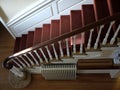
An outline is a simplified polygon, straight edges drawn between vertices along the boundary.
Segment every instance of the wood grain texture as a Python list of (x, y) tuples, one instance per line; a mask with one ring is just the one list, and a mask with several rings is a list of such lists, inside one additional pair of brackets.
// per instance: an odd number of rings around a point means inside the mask
[(8, 58), (8, 56), (13, 54), (13, 50), (14, 44), (15, 41), (5, 28), (3, 26), (1, 22), (0, 23), (0, 62), (3, 61), (7, 56)]
[[(107, 74), (80, 74), (82, 75), (77, 75), (77, 80), (59, 81), (54, 81), (56, 80), (52, 81), (44, 80), (44, 78), (40, 75), (32, 75), (32, 81), (29, 86), (23, 89), (19, 89), (21, 90), (119, 90), (120, 88), (120, 78), (115, 79), (111, 79), (109, 75)], [(0, 77), (2, 77), (0, 81), (0, 90), (19, 90), (17, 89), (12, 88), (10, 85), (9, 85), (7, 77), (8, 77), (8, 72), (3, 69), (2, 69), (0, 73), (2, 73)]]

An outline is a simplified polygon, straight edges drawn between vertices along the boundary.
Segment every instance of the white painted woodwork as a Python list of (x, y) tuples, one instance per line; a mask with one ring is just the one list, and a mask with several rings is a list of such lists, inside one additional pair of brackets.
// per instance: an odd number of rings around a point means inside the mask
[(28, 59), (32, 66), (34, 65), (34, 63), (25, 53), (24, 56)]
[(18, 56), (28, 65), (26, 66), (30, 67), (30, 65), (22, 56)]
[(79, 10), (81, 9), (81, 5), (86, 4), (93, 4), (93, 0), (72, 0), (68, 1), (64, 0), (42, 0), (42, 1), (40, 0), (30, 7), (29, 7), (25, 10), (22, 11), (24, 12), (21, 12), (10, 20), (7, 24), (8, 27), (10, 32), (12, 32), (12, 34), (16, 37), (18, 37), (22, 35), (23, 34), (27, 34), (27, 32), (32, 30), (32, 32), (35, 28), (36, 27), (43, 27), (41, 26), (45, 23), (50, 23), (51, 21), (51, 19), (59, 19), (60, 17), (60, 15), (66, 15), (70, 14), (70, 10)]
[(59, 46), (60, 52), (61, 57), (65, 56), (63, 55), (63, 51), (61, 43), (61, 41), (58, 42)]
[(83, 52), (83, 43), (80, 43), (80, 54), (84, 53)]
[(71, 57), (67, 58), (63, 58), (61, 59), (62, 61), (62, 63), (67, 63), (68, 64), (72, 63), (73, 65), (73, 63), (76, 64), (77, 64), (78, 60), (78, 59)]
[(97, 49), (98, 47), (99, 40), (100, 38), (101, 32), (104, 27), (104, 25), (101, 25), (99, 30), (98, 35), (96, 41), (94, 45), (94, 49)]
[(90, 49), (91, 45), (92, 38), (92, 34), (94, 30), (95, 29), (91, 29), (90, 32), (89, 39), (88, 40), (87, 49)]
[(41, 52), (46, 62), (47, 63), (48, 63), (48, 59), (41, 48), (38, 49), (41, 51)]
[(18, 62), (21, 63), (24, 68), (28, 67), (24, 64), (26, 63), (24, 63), (17, 57), (14, 58), (17, 59)]
[(53, 60), (52, 56), (48, 48), (48, 46), (45, 46), (46, 49), (48, 53), (50, 60)]
[(66, 0), (59, 0), (57, 3), (58, 8), (58, 12), (61, 12), (68, 8), (72, 7), (73, 5), (77, 4), (82, 1), (84, 0), (70, 0), (70, 2)]
[(31, 52), (28, 52), (31, 57), (32, 57), (36, 64), (37, 65), (39, 65), (39, 63), (36, 59)]
[(33, 66), (32, 68), (28, 68), (25, 70), (27, 70), (32, 74), (41, 74), (41, 66)]
[(116, 70), (110, 70), (110, 74), (111, 78), (118, 78), (120, 75), (120, 69)]
[(104, 39), (103, 40), (102, 45), (105, 45), (107, 42), (108, 37), (110, 33), (112, 27), (115, 22), (116, 21), (113, 21), (111, 22), (106, 34)]
[(22, 70), (23, 70), (23, 66), (21, 66), (18, 62), (13, 59), (11, 60)]
[(32, 51), (36, 54), (40, 61), (40, 63), (43, 63), (43, 61), (39, 54), (38, 54), (36, 50)]
[[(42, 21), (46, 19), (47, 18), (51, 17), (52, 15), (52, 13), (50, 9), (51, 9), (51, 7), (47, 7), (47, 8), (43, 10), (38, 13), (37, 14), (37, 15), (32, 16), (32, 17), (25, 20), (23, 21), (25, 22), (22, 22), (14, 26), (14, 30), (15, 28), (18, 32), (15, 33), (19, 33), (24, 32), (22, 31), (31, 27), (36, 24), (37, 24)], [(27, 28), (26, 26), (27, 23)], [(43, 14), (44, 14), (44, 15), (43, 16)], [(38, 18), (38, 19), (37, 20), (37, 18)], [(31, 21), (32, 21), (32, 22), (31, 23)], [(28, 32), (28, 31), (27, 30), (27, 32)]]
[(58, 57), (54, 44), (51, 44), (52, 47), (55, 55), (56, 60), (58, 60)]
[(69, 45), (68, 44), (68, 39), (65, 39), (66, 45), (67, 57), (70, 57)]
[(76, 36), (73, 36), (73, 52), (75, 55), (76, 51)]
[(12, 69), (9, 70), (17, 76), (22, 78), (23, 76), (24, 78), (24, 73), (19, 69), (14, 66), (13, 65)]
[(114, 35), (111, 40), (110, 43), (111, 45), (114, 44), (115, 41), (118, 34), (120, 30), (120, 24), (119, 24), (115, 33), (114, 34)]

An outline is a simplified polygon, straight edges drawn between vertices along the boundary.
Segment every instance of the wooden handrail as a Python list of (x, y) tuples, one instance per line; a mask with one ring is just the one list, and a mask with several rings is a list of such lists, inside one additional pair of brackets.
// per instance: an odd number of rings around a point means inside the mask
[(95, 22), (89, 24), (81, 28), (77, 28), (77, 29), (71, 31), (71, 32), (63, 34), (63, 35), (57, 37), (50, 40), (46, 41), (34, 46), (21, 51), (10, 56), (6, 59), (4, 60), (4, 64), (8, 61), (10, 61), (7, 59), (14, 57), (15, 57), (22, 54), (29, 52), (38, 48), (43, 47), (49, 44), (51, 44), (55, 42), (60, 41), (64, 39), (68, 38), (77, 34), (81, 34), (80, 33), (88, 31), (92, 29), (93, 28), (97, 27), (101, 25), (103, 25), (112, 21), (116, 20), (120, 20), (120, 13), (118, 13), (112, 16), (107, 17)]

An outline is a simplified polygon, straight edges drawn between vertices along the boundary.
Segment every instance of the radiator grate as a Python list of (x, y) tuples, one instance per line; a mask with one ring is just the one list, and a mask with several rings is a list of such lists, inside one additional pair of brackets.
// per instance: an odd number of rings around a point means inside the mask
[(75, 80), (76, 78), (76, 70), (77, 72), (76, 64), (70, 64), (72, 63), (68, 64), (69, 63), (65, 64), (61, 63), (62, 64), (44, 64), (43, 63), (41, 72), (43, 76), (43, 78), (44, 76), (46, 80)]

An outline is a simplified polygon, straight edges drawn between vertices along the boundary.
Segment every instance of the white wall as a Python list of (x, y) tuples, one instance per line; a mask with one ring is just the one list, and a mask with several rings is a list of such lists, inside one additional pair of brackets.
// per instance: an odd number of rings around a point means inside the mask
[[(11, 18), (12, 18), (21, 11), (30, 5), (36, 2), (37, 1), (39, 0), (0, 0), (0, 6), (2, 10), (3, 10), (6, 15), (9, 21)], [(6, 20), (5, 19), (5, 21), (6, 21)]]
[(43, 24), (50, 23), (52, 18), (52, 20), (55, 19), (60, 19), (58, 18), (62, 15), (70, 15), (70, 11), (73, 10), (79, 10), (81, 9), (81, 5), (86, 4), (93, 4), (93, 0), (39, 0), (34, 3), (34, 4), (29, 7), (28, 7), (25, 9), (20, 13), (10, 20), (9, 21), (7, 24), (8, 27), (15, 36), (16, 37), (18, 37), (22, 35), (23, 34), (27, 34), (29, 30), (30, 31), (36, 30), (34, 29), (37, 27), (42, 27)]

